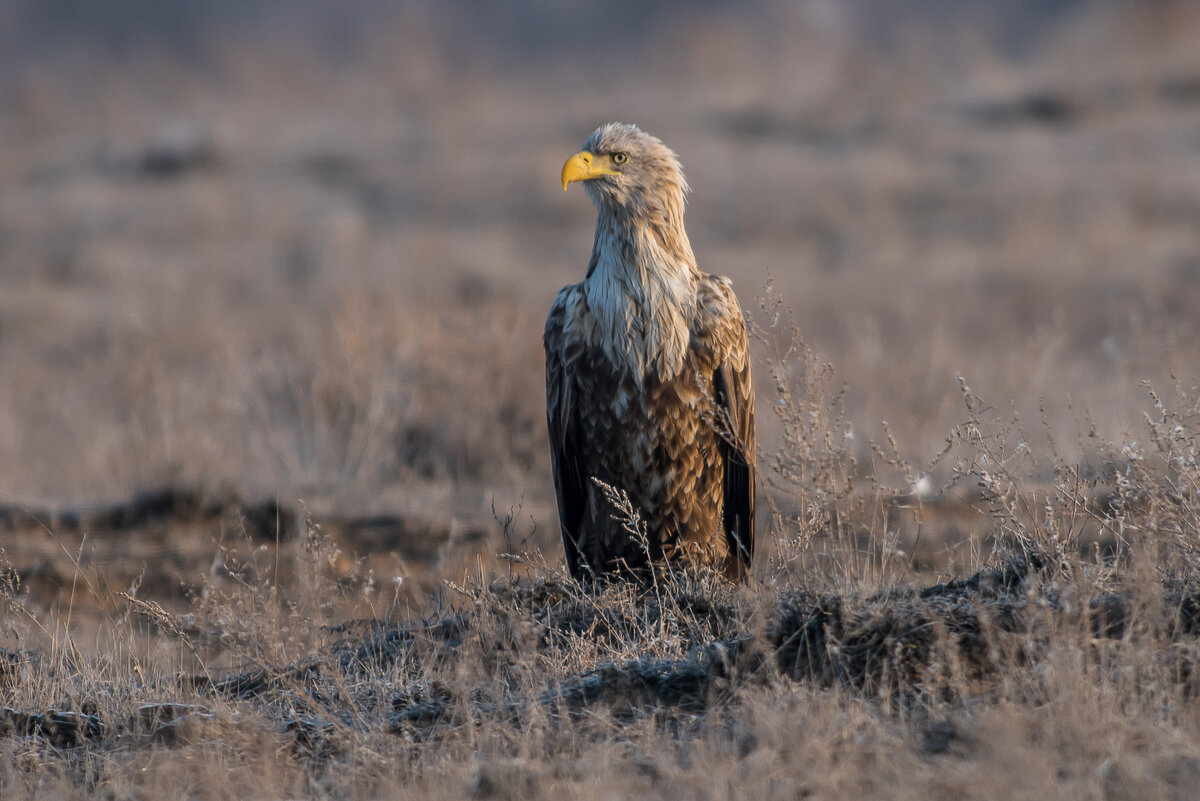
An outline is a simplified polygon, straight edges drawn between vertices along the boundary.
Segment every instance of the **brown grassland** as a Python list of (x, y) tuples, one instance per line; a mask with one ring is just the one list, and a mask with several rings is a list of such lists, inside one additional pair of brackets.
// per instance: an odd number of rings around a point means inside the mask
[[(911, 30), (885, 49), (777, 7), (763, 20), (708, 6), (613, 54), (512, 60), (490, 51), (449, 50), (438, 14), (406, 4), (348, 60), (327, 59), (280, 41), (223, 41), (203, 68), (149, 50), (111, 61), (84, 53), (7, 79), (0, 111), (0, 798), (1022, 798), (1197, 799), (1200, 790), (1200, 13), (1192, 2), (1093, 4), (1011, 54), (961, 31)], [(693, 189), (687, 223), (702, 269), (732, 276), (753, 327), (760, 430), (759, 553), (747, 584), (670, 570), (649, 586), (580, 587), (565, 577), (550, 478), (542, 392), (541, 323), (555, 293), (587, 264), (593, 211), (580, 192), (562, 193), (556, 170), (598, 122), (634, 121), (678, 150)]]

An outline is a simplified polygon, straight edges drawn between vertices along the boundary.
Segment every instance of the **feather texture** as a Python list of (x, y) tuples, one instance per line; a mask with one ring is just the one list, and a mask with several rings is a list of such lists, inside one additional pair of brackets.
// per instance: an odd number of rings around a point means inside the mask
[[(745, 322), (729, 280), (699, 272), (683, 226), (685, 181), (674, 152), (633, 126), (612, 124), (598, 128), (584, 147), (591, 161), (607, 158), (622, 169), (583, 180), (599, 211), (587, 278), (560, 291), (545, 325), (547, 411), (555, 485), (568, 567), (575, 576), (638, 569), (663, 559), (682, 558), (721, 569), (732, 578), (746, 575), (754, 546), (754, 401)], [(645, 542), (630, 534), (593, 478), (626, 493), (645, 526)]]

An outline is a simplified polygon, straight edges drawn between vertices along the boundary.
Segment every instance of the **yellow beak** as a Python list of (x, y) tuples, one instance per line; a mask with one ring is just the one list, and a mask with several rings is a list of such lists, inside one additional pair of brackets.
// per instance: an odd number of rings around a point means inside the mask
[(605, 156), (597, 157), (588, 151), (580, 151), (569, 158), (562, 167), (561, 178), (562, 186), (565, 191), (570, 182), (583, 181), (606, 175), (616, 175), (620, 172), (608, 166), (609, 157)]

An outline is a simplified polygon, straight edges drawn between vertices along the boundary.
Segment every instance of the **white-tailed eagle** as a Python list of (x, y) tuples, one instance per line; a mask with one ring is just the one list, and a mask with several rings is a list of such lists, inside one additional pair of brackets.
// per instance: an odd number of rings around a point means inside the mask
[[(710, 566), (735, 579), (747, 574), (754, 548), (754, 401), (745, 321), (728, 279), (699, 271), (682, 221), (687, 185), (675, 152), (631, 124), (611, 123), (599, 127), (561, 169), (562, 187), (579, 180), (598, 209), (595, 239), (584, 281), (562, 288), (548, 316), (545, 331), (547, 410), (555, 486), (567, 563), (575, 578), (640, 569), (675, 557)], [(626, 493), (644, 525), (646, 538), (633, 537), (596, 480)]]

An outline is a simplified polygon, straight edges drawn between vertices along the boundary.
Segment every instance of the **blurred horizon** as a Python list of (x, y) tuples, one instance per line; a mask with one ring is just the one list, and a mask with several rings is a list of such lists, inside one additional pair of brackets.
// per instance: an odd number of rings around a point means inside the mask
[(816, 0), (791, 3), (779, 0), (693, 1), (675, 0), (648, 4), (635, 0), (613, 0), (598, 10), (585, 0), (532, 0), (515, 6), (471, 0), (449, 2), (362, 0), (349, 4), (328, 0), (210, 0), (204, 3), (152, 0), (111, 0), (102, 4), (81, 0), (9, 0), (0, 9), (0, 52), (7, 68), (22, 64), (46, 69), (62, 59), (169, 57), (195, 68), (213, 67), (230, 43), (263, 42), (278, 47), (307, 47), (312, 55), (335, 65), (353, 62), (380, 32), (399, 22), (420, 19), (433, 44), (451, 59), (478, 56), (511, 64), (530, 59), (617, 56), (666, 34), (683, 20), (700, 15), (726, 16), (766, 31), (779, 22), (803, 24), (818, 33), (855, 39), (886, 53), (914, 31), (925, 27), (950, 32), (969, 29), (980, 43), (1016, 57), (1027, 53), (1058, 26), (1092, 7), (1134, 6), (1140, 0), (1008, 0), (1000, 5), (989, 0), (912, 0), (901, 4), (880, 0)]

